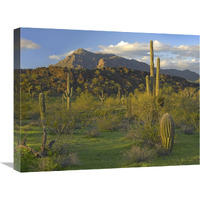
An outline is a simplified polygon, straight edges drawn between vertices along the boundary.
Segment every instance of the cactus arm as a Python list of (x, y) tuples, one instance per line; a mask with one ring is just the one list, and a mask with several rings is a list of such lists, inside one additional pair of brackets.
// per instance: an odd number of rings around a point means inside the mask
[(73, 87), (71, 87), (70, 93), (70, 97), (72, 97), (73, 91)]

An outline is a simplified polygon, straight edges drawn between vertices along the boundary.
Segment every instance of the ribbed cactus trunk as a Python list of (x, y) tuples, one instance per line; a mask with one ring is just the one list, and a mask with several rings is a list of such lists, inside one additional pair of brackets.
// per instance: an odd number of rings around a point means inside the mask
[(67, 101), (67, 110), (71, 109), (70, 108), (70, 104), (73, 90), (73, 87), (70, 87), (70, 75), (71, 74), (67, 73), (67, 91), (66, 89), (62, 97), (62, 99), (63, 103), (66, 99)]
[(150, 89), (149, 76), (147, 74), (146, 79), (146, 91), (149, 96), (150, 94)]
[(121, 90), (119, 86), (118, 89), (117, 98), (120, 99), (121, 98), (121, 94), (120, 90)]
[(154, 57), (153, 46), (153, 42), (151, 39), (150, 44), (150, 86), (151, 94), (154, 94), (155, 90), (154, 92)]
[(40, 111), (41, 121), (44, 122), (45, 108), (45, 95), (42, 93), (40, 93), (39, 96), (39, 105)]
[(71, 109), (70, 108), (70, 99), (71, 101), (70, 96), (70, 75), (68, 72), (67, 77), (67, 110)]
[(167, 113), (165, 114), (164, 114), (160, 122), (160, 133), (163, 147), (166, 153), (167, 154), (171, 153), (173, 146), (175, 131), (175, 126), (174, 121), (171, 115)]
[(99, 98), (102, 104), (104, 103), (105, 98), (103, 88), (100, 96), (99, 94)]
[(160, 95), (159, 94), (160, 86), (160, 58), (157, 58), (157, 62), (156, 75), (156, 96)]
[(103, 89), (102, 88), (101, 101), (102, 105), (104, 102), (104, 100), (105, 98)]
[(41, 155), (45, 156), (46, 154), (46, 148), (45, 148), (47, 136), (45, 124), (45, 95), (42, 93), (40, 93), (39, 96), (39, 103), (40, 113), (41, 119), (41, 123), (43, 127), (43, 139), (41, 149)]

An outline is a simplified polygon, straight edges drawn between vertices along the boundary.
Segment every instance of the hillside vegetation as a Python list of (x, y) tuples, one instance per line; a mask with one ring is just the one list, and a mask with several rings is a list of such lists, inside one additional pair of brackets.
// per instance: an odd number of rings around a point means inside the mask
[[(15, 70), (17, 74), (21, 73), (20, 78), (21, 79), (15, 78), (15, 85), (18, 86), (19, 84), (19, 80), (21, 80), (20, 85), (22, 91), (35, 95), (41, 92), (46, 92), (52, 95), (58, 95), (63, 93), (66, 89), (66, 85), (67, 83), (66, 78), (68, 71), (70, 74), (70, 83), (73, 88), (73, 91), (78, 94), (88, 89), (92, 93), (98, 95), (101, 91), (102, 88), (104, 88), (104, 92), (108, 95), (113, 95), (117, 94), (119, 87), (122, 93), (126, 94), (133, 93), (136, 88), (140, 91), (145, 91), (145, 77), (150, 73), (131, 69), (125, 67), (115, 68), (91, 69), (79, 69), (79, 70), (60, 67), (47, 67), (49, 68), (41, 67), (43, 68), (31, 69), (24, 69), (19, 71)], [(191, 87), (198, 89), (198, 84), (193, 83), (189, 82), (184, 79), (179, 77), (162, 74), (160, 76), (160, 81), (161, 87), (166, 87), (171, 86), (175, 92), (179, 92)], [(17, 86), (15, 89), (17, 90)]]

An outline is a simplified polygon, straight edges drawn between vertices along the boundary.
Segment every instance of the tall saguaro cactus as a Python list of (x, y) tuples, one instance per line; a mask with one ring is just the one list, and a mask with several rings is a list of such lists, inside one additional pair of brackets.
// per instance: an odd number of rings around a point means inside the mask
[(41, 153), (42, 155), (46, 155), (46, 148), (45, 148), (47, 136), (45, 122), (45, 95), (42, 93), (40, 93), (39, 96), (39, 105), (40, 111), (41, 121), (43, 128), (43, 139), (41, 149)]
[(118, 90), (117, 97), (119, 100), (121, 97), (121, 88), (122, 87), (118, 86)]
[(150, 44), (150, 89), (152, 94), (154, 94), (154, 57), (153, 46), (153, 42), (151, 39)]
[(105, 98), (103, 88), (102, 89), (101, 95), (99, 95), (99, 98), (102, 104), (104, 103)]
[(149, 76), (147, 74), (146, 79), (146, 91), (149, 96), (150, 93), (150, 87), (149, 80)]
[(67, 100), (67, 110), (71, 109), (70, 108), (70, 103), (72, 95), (73, 89), (73, 87), (70, 87), (70, 75), (71, 74), (67, 73), (67, 91), (66, 89), (62, 97), (63, 100)]
[(156, 75), (156, 96), (160, 95), (159, 94), (160, 86), (160, 58), (157, 58), (157, 62)]
[(171, 153), (173, 146), (174, 137), (175, 133), (175, 128), (174, 121), (172, 117), (169, 113), (165, 113), (167, 114), (164, 114), (160, 122), (160, 133), (163, 147), (167, 154)]
[(42, 93), (40, 93), (39, 96), (39, 105), (40, 111), (41, 121), (44, 122), (45, 110), (45, 95)]

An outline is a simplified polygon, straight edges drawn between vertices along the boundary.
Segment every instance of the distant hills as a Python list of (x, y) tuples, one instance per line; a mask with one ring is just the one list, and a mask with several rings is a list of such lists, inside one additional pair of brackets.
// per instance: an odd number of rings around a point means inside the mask
[[(136, 60), (132, 59), (131, 60), (112, 54), (110, 54), (94, 53), (81, 48), (75, 51), (64, 59), (53, 65), (50, 66), (68, 67), (67, 68), (79, 69), (83, 68), (88, 69), (100, 68), (99, 69), (103, 68), (116, 67), (126, 67), (131, 69), (149, 72), (150, 68), (148, 64), (143, 62), (140, 62)], [(187, 80), (192, 81), (196, 81), (199, 79), (199, 75), (196, 73), (189, 70), (183, 70), (183, 71), (175, 69), (162, 69), (160, 70), (161, 74), (166, 74), (168, 75), (181, 77), (186, 79)]]

